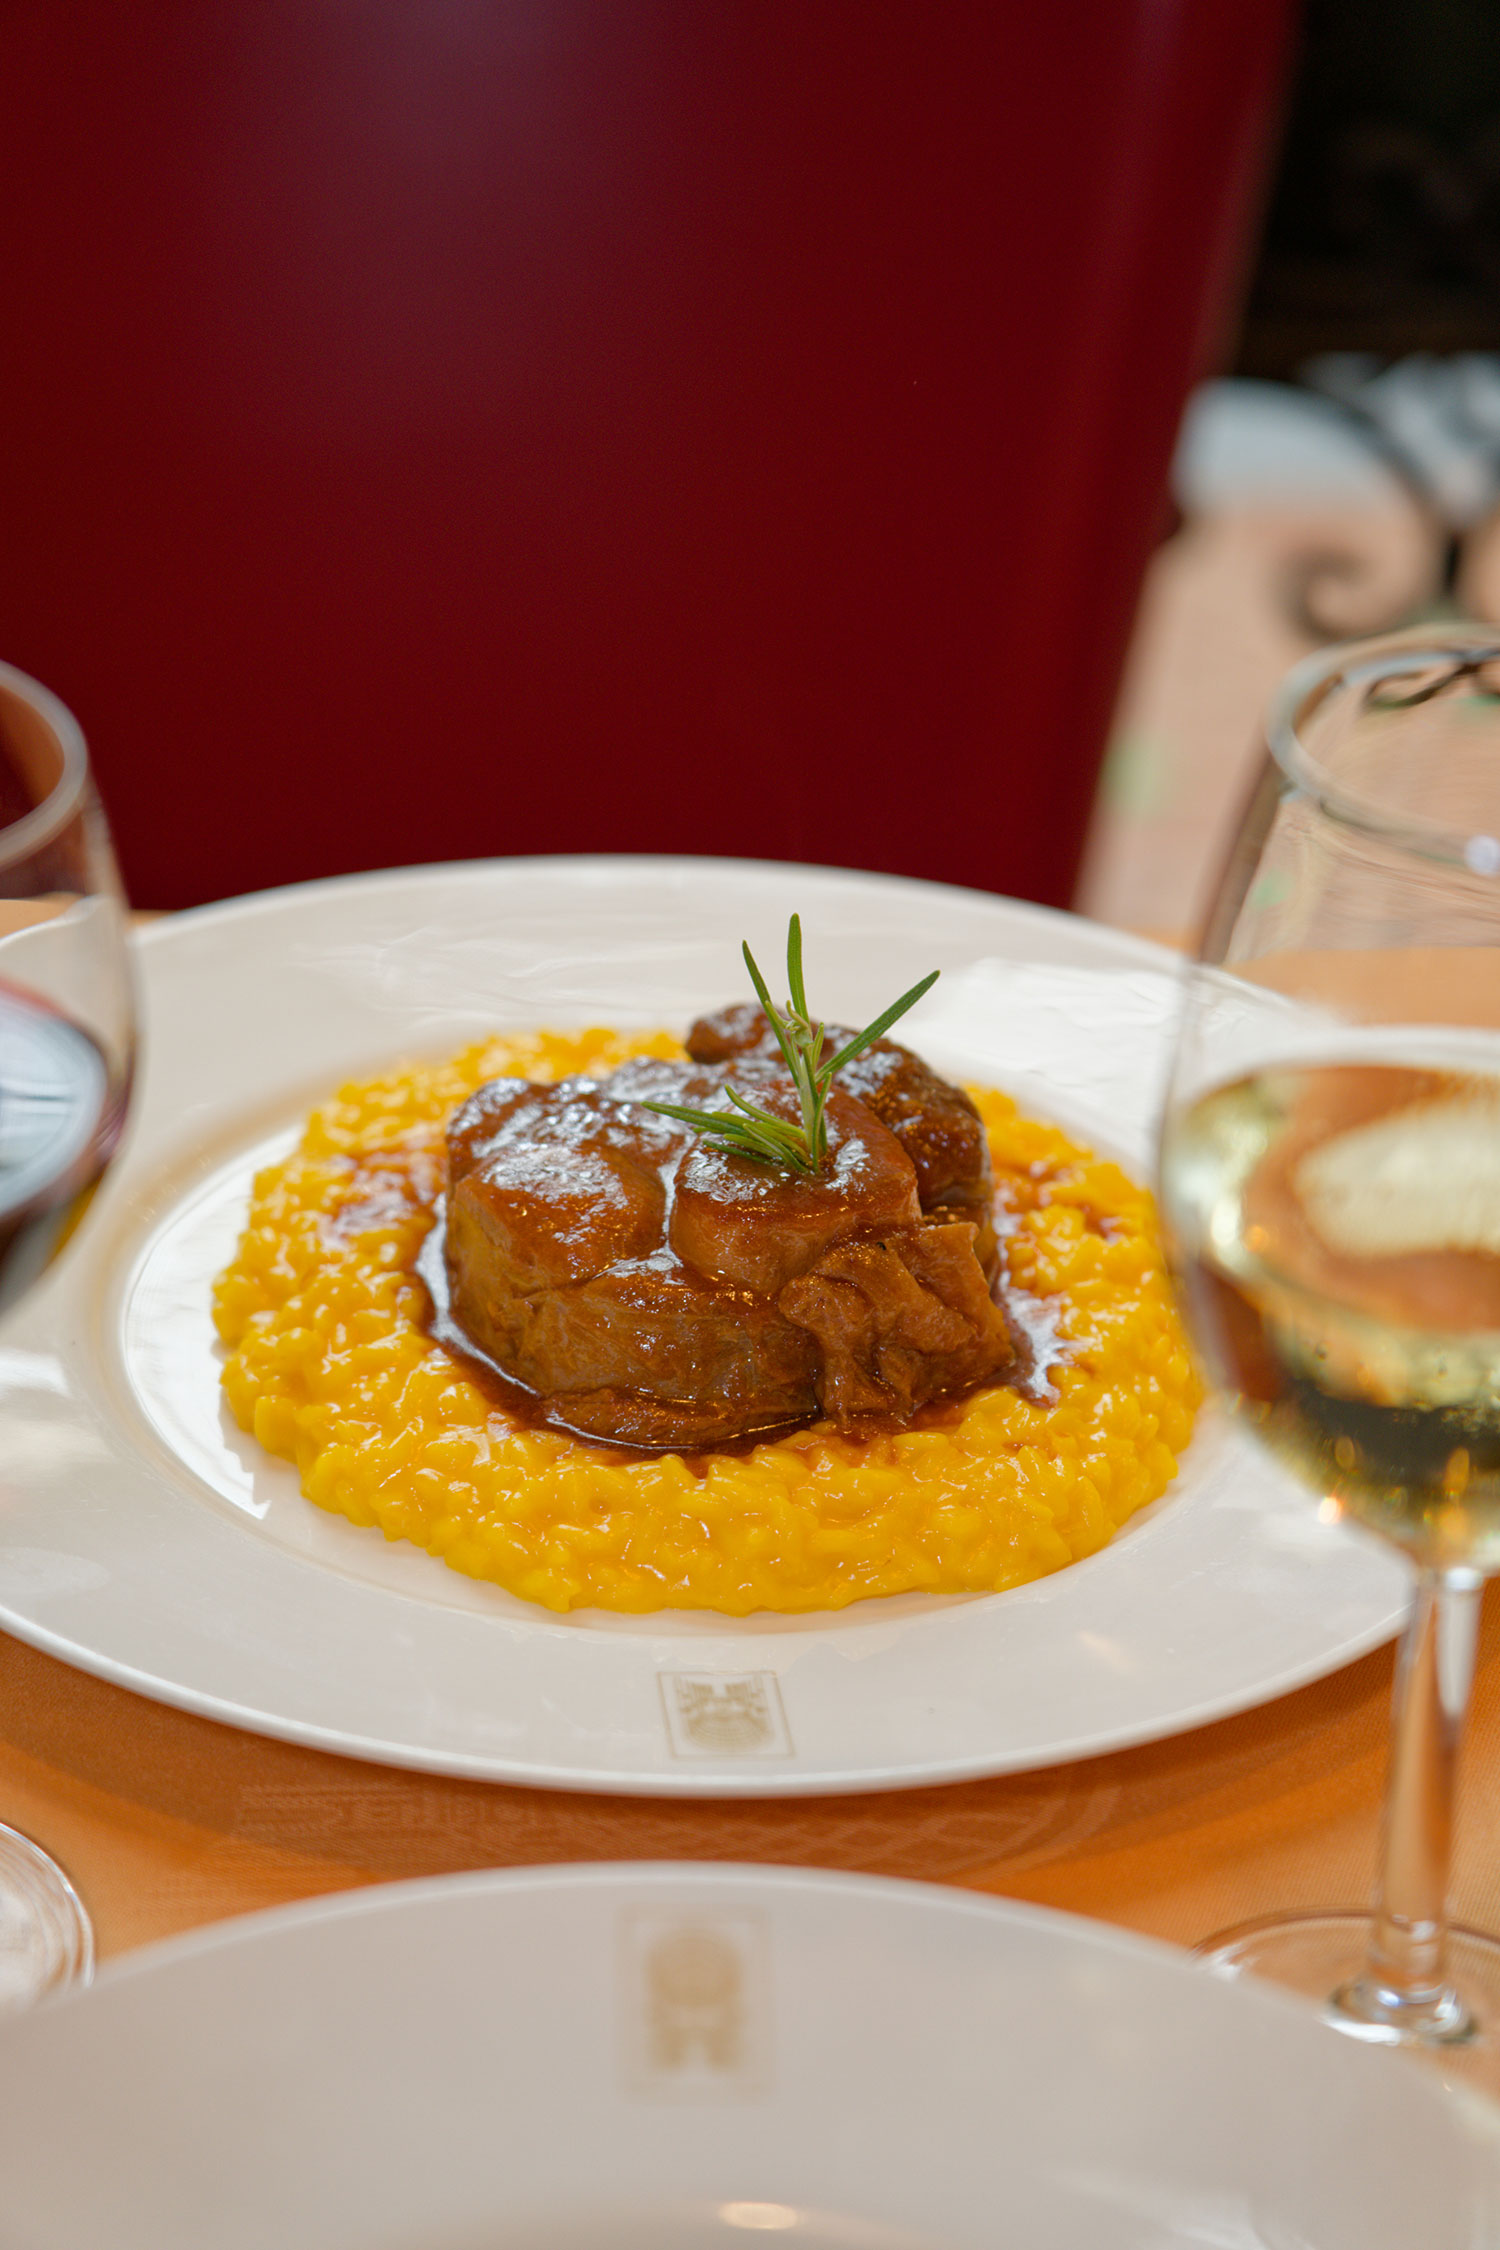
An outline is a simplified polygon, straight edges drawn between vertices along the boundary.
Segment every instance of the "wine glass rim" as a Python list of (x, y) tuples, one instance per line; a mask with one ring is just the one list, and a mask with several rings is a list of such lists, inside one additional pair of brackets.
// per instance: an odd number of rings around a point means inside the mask
[(1309, 712), (1339, 687), (1367, 687), (1381, 679), (1411, 678), (1445, 656), (1500, 664), (1500, 626), (1444, 620), (1372, 638), (1337, 644), (1302, 660), (1282, 679), (1267, 712), (1267, 742), (1276, 764), (1296, 789), (1341, 823), (1428, 860), (1486, 877), (1500, 876), (1500, 790), (1497, 794), (1496, 834), (1466, 833), (1409, 812), (1396, 816), (1332, 778), (1304, 743), (1299, 729)]
[(10, 866), (50, 840), (75, 816), (88, 779), (88, 752), (81, 728), (68, 707), (44, 685), (19, 669), (0, 660), (0, 699), (8, 697), (30, 705), (54, 734), (62, 760), (57, 780), (46, 796), (18, 819), (0, 827), (0, 868)]

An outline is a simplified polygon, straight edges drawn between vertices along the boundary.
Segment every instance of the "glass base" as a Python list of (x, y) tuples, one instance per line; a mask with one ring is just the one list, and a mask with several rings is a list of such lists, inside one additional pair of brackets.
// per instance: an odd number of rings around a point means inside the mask
[(1500, 1940), (1460, 1926), (1447, 1932), (1447, 1980), (1421, 2008), (1405, 2007), (1369, 1979), (1365, 1962), (1373, 1921), (1360, 1912), (1268, 1916), (1216, 1934), (1195, 1948), (1197, 1956), (1215, 1973), (1230, 1979), (1247, 1974), (1266, 1979), (1315, 2003), (1325, 2022), (1349, 2036), (1405, 2051), (1435, 2066), (1451, 2083), (1468, 2085), (1500, 2102)]
[(91, 1981), (94, 1965), (93, 1933), (86, 1911), (66, 1874), (37, 1846), (14, 1829), (0, 1825), (0, 2014), (25, 2008), (48, 1993)]

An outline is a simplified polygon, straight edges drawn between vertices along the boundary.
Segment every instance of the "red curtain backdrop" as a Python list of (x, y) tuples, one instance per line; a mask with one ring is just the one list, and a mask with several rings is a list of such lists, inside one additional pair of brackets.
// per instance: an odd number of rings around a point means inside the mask
[(158, 907), (369, 866), (498, 853), (603, 849), (727, 853), (859, 864), (1065, 902), (1184, 391), (1220, 340), (1267, 158), (1288, 29), (1280, 0), (107, 0), (102, 0), (13, 0), (0, 11), (0, 652), (61, 692), (85, 724), (137, 902)]

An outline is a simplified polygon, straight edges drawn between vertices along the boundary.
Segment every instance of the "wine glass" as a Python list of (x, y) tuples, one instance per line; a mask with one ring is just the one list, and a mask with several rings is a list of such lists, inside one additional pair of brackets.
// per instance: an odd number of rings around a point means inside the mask
[(1323, 1516), (1364, 1525), (1415, 1564), (1415, 1596), (1397, 1667), (1383, 1842), (1373, 1912), (1277, 1915), (1209, 1939), (1199, 1951), (1224, 1974), (1262, 1973), (1319, 2000), (1330, 2023), (1369, 2040), (1410, 2047), (1500, 2094), (1500, 1942), (1445, 1922), (1458, 1752), (1469, 1696), (1483, 1578), (1500, 1567), (1500, 629), (1445, 624), (1321, 652), (1290, 674), (1269, 714), (1269, 757), (1236, 836), (1189, 982), (1162, 1129), (1162, 1198), (1174, 1275), (1207, 1377), (1235, 1419), (1309, 1487)]
[[(15, 1305), (64, 1247), (120, 1139), (132, 1082), (135, 1013), (125, 905), (82, 734), (68, 710), (36, 682), (0, 664), (0, 1313)], [(0, 2009), (18, 2005), (92, 1973), (93, 1941), (87, 1915), (66, 1875), (39, 1847), (13, 1829), (0, 1826)]]

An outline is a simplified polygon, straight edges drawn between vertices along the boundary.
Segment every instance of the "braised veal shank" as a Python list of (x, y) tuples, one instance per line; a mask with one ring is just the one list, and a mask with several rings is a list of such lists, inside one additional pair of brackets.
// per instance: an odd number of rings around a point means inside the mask
[(699, 1448), (825, 1415), (849, 1430), (904, 1422), (926, 1401), (997, 1378), (1015, 1356), (1005, 1320), (990, 1294), (996, 1261), (990, 1165), (982, 1125), (970, 1101), (895, 1042), (880, 1040), (837, 1073), (827, 1101), (827, 1162), (814, 1178), (713, 1149), (688, 1125), (643, 1107), (648, 1100), (727, 1110), (729, 1082), (777, 1115), (798, 1116), (796, 1093), (760, 1009), (736, 1006), (699, 1021), (688, 1035), (689, 1063), (637, 1060), (600, 1079), (491, 1081), (458, 1110), (449, 1126), (446, 1264), (451, 1316), (484, 1355), (537, 1398), (544, 1417), (565, 1428), (639, 1447)]

